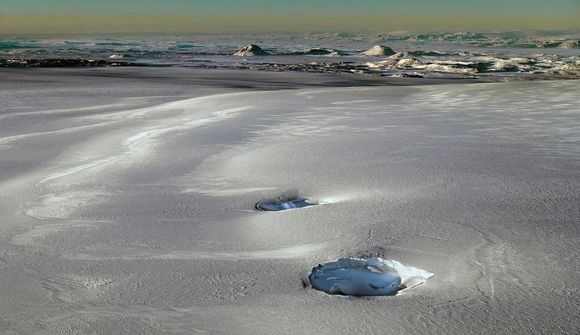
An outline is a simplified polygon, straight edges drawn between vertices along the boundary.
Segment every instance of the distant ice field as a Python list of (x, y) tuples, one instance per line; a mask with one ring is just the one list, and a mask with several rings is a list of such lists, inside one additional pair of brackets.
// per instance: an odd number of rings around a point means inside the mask
[[(579, 78), (580, 34), (576, 31), (566, 32), (521, 32), (487, 33), (480, 32), (428, 33), (395, 32), (389, 33), (278, 33), (203, 35), (198, 34), (182, 35), (106, 35), (0, 36), (0, 67), (113, 66), (131, 65), (264, 70), (269, 71), (292, 71), (330, 73), (340, 72), (392, 76), (405, 76), (439, 78), (467, 78), (482, 77), (494, 80), (500, 78), (524, 78), (528, 79), (547, 78)], [(365, 51), (377, 45), (387, 47), (400, 54), (390, 58), (386, 55), (365, 55)], [(247, 44), (258, 44), (264, 52), (258, 57), (235, 52)]]

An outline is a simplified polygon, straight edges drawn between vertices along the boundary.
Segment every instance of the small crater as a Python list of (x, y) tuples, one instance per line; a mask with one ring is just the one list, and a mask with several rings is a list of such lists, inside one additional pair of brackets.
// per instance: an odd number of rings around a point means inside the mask
[(270, 198), (259, 201), (255, 206), (256, 209), (260, 211), (279, 211), (291, 209), (301, 208), (311, 206), (319, 204), (304, 197), (300, 197), (297, 191), (287, 191), (275, 197)]
[(402, 290), (410, 288), (425, 282), (433, 274), (420, 269), (406, 266), (397, 261), (387, 260), (380, 258), (344, 258), (336, 261), (318, 265), (318, 266), (312, 269), (308, 279), (313, 288), (330, 294), (334, 294), (354, 296), (378, 296), (393, 295)]

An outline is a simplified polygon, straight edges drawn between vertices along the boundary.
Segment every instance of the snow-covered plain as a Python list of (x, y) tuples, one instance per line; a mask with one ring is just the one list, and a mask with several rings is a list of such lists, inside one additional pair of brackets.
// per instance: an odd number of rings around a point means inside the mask
[[(4, 334), (222, 333), (227, 334), (372, 334), (573, 334), (579, 328), (580, 126), (580, 81), (568, 81), (398, 86), (365, 86), (379, 82), (347, 76), (196, 71), (180, 69), (102, 69), (3, 70), (0, 76), (0, 332)], [(394, 260), (435, 274), (423, 284), (393, 296), (360, 298), (329, 295), (302, 284), (314, 266), (346, 257), (378, 257)], [(254, 211), (256, 202), (292, 189), (322, 205), (277, 212)], [(390, 79), (392, 85), (408, 84), (414, 81)]]

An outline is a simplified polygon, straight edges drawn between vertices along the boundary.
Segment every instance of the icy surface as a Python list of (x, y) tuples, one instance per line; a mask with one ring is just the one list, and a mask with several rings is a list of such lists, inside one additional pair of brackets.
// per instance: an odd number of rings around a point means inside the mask
[[(70, 68), (62, 69), (1, 69), (0, 79), (0, 332), (10, 334), (194, 334), (381, 334), (576, 334), (577, 330), (580, 254), (580, 125), (578, 81), (543, 81), (471, 84), (421, 85), (429, 80), (367, 76), (160, 68)], [(375, 299), (343, 299), (303, 287), (301, 280), (319, 262), (351, 257), (392, 259), (435, 274), (423, 285), (400, 292), (400, 296)], [(329, 205), (272, 213), (257, 212), (255, 202), (291, 188)]]

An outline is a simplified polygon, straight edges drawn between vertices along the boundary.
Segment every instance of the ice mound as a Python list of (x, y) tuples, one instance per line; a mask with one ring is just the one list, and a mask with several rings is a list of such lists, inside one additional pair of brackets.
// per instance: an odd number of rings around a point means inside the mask
[(560, 47), (558, 46), (562, 43), (558, 41), (548, 40), (550, 41), (539, 41), (536, 46), (539, 48), (553, 48)]
[(302, 51), (295, 51), (284, 55), (305, 56), (339, 56), (345, 54), (339, 50), (323, 48), (313, 48)]
[(478, 72), (477, 68), (469, 67), (469, 65), (465, 65), (458, 63), (451, 63), (447, 64), (442, 62), (440, 63), (432, 63), (425, 66), (424, 69), (428, 71), (457, 74), (464, 74), (468, 75), (477, 73)]
[(412, 68), (417, 66), (418, 65), (423, 65), (424, 63), (417, 59), (411, 58), (405, 58), (400, 60), (396, 63), (396, 67), (399, 68)]
[(565, 64), (563, 65), (557, 66), (553, 68), (548, 70), (547, 72), (552, 75), (564, 76), (572, 78), (576, 78), (580, 76), (580, 64), (573, 65), (571, 64)]
[(272, 198), (263, 200), (257, 203), (255, 206), (256, 209), (262, 211), (280, 211), (290, 209), (301, 208), (315, 205), (318, 203), (310, 201), (306, 198), (300, 197), (296, 191), (289, 191)]
[(380, 45), (376, 45), (363, 52), (362, 55), (375, 57), (382, 56), (390, 56), (395, 54), (395, 53), (391, 48), (384, 46)]
[(425, 56), (434, 57), (438, 57), (455, 55), (459, 55), (461, 53), (457, 52), (444, 52), (433, 50), (415, 50), (417, 51), (412, 51), (408, 52), (410, 55), (420, 57)]
[(489, 70), (491, 72), (511, 72), (526, 71), (531, 70), (531, 66), (532, 62), (528, 58), (514, 57), (513, 58), (503, 59), (495, 58)]
[(374, 63), (368, 63), (368, 66), (372, 68), (397, 68), (399, 69), (412, 68), (418, 65), (423, 65), (423, 62), (413, 57), (407, 52), (399, 52), (382, 61)]
[(391, 260), (385, 260), (381, 258), (344, 258), (336, 261), (319, 265), (313, 269), (308, 278), (313, 288), (331, 294), (336, 294), (356, 296), (374, 296), (393, 295), (401, 290), (413, 287), (424, 282), (434, 274), (419, 269), (406, 266), (397, 261)]
[(500, 57), (483, 54), (474, 54), (456, 55), (462, 57), (444, 58), (433, 58), (427, 57), (419, 59), (412, 57), (416, 52), (400, 52), (376, 62), (369, 62), (365, 64), (370, 72), (375, 71), (387, 71), (394, 72), (405, 71), (404, 76), (409, 76), (408, 70), (416, 71), (421, 75), (437, 77), (438, 75), (452, 77), (472, 77), (481, 73), (489, 73), (498, 77), (508, 73), (512, 74), (516, 73), (542, 75), (577, 78), (578, 56), (564, 57), (565, 56), (537, 54), (526, 56)]
[(562, 48), (566, 49), (579, 48), (580, 46), (580, 41), (572, 39), (573, 40), (555, 40), (541, 41), (537, 43), (537, 47), (540, 48)]
[(305, 55), (322, 56), (327, 55), (336, 56), (340, 55), (340, 52), (336, 50), (332, 49), (318, 48), (312, 48), (314, 49), (310, 49), (303, 53)]
[(236, 53), (235, 51), (234, 56), (246, 57), (253, 56), (262, 56), (269, 55), (269, 53), (265, 51), (260, 47), (258, 45), (252, 44), (248, 44), (239, 49)]
[(562, 42), (559, 46), (559, 48), (570, 49), (576, 48), (580, 48), (580, 41), (578, 40), (569, 40)]

